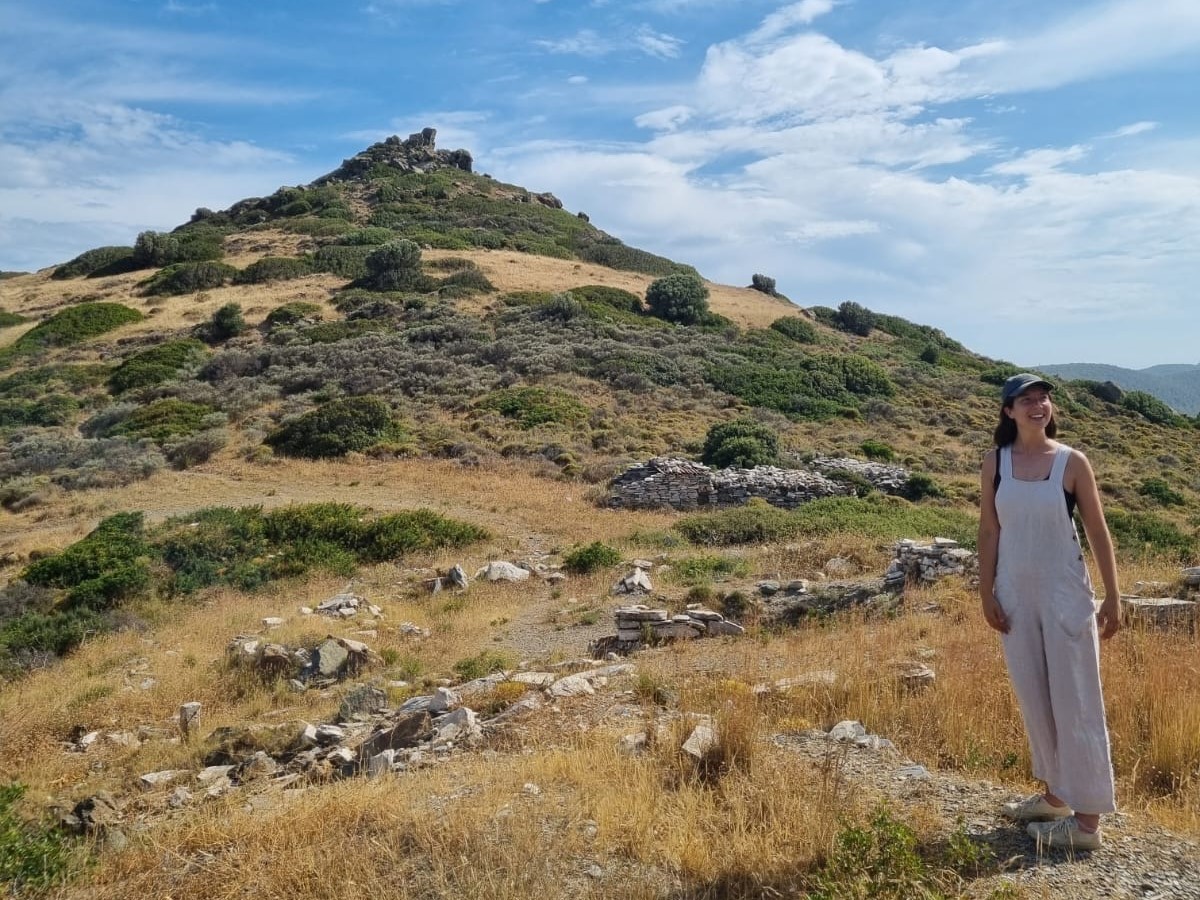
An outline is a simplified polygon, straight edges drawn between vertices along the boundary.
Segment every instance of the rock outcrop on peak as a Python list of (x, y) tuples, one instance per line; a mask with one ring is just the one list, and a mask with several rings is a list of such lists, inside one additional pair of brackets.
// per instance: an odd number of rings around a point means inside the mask
[(318, 185), (362, 178), (376, 166), (382, 165), (395, 169), (397, 173), (418, 172), (422, 173), (444, 168), (451, 168), (470, 173), (474, 164), (471, 153), (465, 149), (447, 150), (436, 150), (436, 129), (427, 127), (405, 139), (393, 135), (346, 160), (335, 170), (317, 179), (313, 184)]

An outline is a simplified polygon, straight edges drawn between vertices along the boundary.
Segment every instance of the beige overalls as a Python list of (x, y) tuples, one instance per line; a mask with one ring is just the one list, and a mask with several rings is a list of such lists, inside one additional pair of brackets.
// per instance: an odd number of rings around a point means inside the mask
[(1002, 640), (1008, 669), (1021, 710), (1031, 749), (1034, 775), (1073, 809), (1086, 813), (1103, 813), (1115, 810), (1114, 783), (1099, 671), (1099, 644), (1094, 593), (1073, 521), (1068, 512), (1062, 480), (1071, 450), (1060, 444), (1048, 480), (1022, 482), (1013, 477), (1010, 446), (999, 449), (1000, 482), (994, 498), (1000, 529), (994, 593), (1011, 627)]

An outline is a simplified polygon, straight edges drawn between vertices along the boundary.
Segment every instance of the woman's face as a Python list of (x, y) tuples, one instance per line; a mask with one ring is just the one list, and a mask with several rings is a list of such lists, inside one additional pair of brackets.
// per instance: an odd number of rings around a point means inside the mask
[(1023, 423), (1037, 427), (1045, 427), (1051, 419), (1053, 409), (1049, 392), (1043, 388), (1037, 387), (1032, 387), (1015, 398), (1008, 413), (1019, 426)]

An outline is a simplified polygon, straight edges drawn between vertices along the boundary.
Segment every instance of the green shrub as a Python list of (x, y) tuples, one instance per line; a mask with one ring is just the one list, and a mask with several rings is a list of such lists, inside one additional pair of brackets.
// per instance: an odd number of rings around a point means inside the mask
[(749, 571), (748, 563), (744, 559), (715, 555), (682, 558), (673, 562), (670, 571), (671, 580), (684, 585), (699, 585), (722, 580), (731, 577), (744, 577)]
[(770, 328), (798, 343), (810, 344), (817, 342), (817, 333), (815, 327), (805, 319), (795, 316), (790, 316), (777, 319), (771, 323)]
[(111, 620), (103, 613), (83, 605), (63, 610), (54, 610), (47, 612), (27, 612), (4, 623), (0, 628), (0, 647), (11, 653), (51, 654), (57, 657), (62, 657), (83, 643), (86, 639), (112, 630)]
[(600, 569), (616, 566), (622, 561), (622, 554), (618, 550), (599, 541), (595, 541), (587, 545), (575, 548), (564, 555), (563, 560), (563, 567), (568, 571), (578, 574), (589, 574)]
[(1164, 506), (1177, 505), (1183, 506), (1186, 501), (1183, 495), (1172, 488), (1164, 479), (1157, 477), (1150, 477), (1143, 480), (1138, 486), (1138, 493), (1151, 499)]
[(867, 336), (875, 326), (876, 318), (873, 312), (857, 303), (847, 300), (839, 305), (835, 320), (835, 326), (843, 331), (860, 336)]
[(901, 495), (909, 500), (914, 501), (929, 497), (940, 497), (944, 495), (944, 491), (931, 476), (923, 472), (911, 472), (906, 482)]
[(370, 562), (380, 562), (395, 559), (406, 553), (430, 551), (438, 549), (463, 547), (488, 537), (488, 532), (483, 528), (443, 517), (429, 510), (421, 509), (382, 516), (369, 523), (364, 532), (358, 551), (361, 559)]
[(318, 249), (314, 256), (314, 266), (319, 270), (349, 279), (358, 279), (367, 275), (366, 258), (375, 248), (371, 246), (358, 246), (327, 245)]
[(134, 248), (126, 246), (105, 246), (86, 251), (68, 262), (57, 267), (51, 274), (51, 278), (58, 280), (80, 277), (104, 276), (123, 273), (138, 268), (134, 263)]
[(318, 304), (305, 301), (293, 301), (275, 308), (264, 318), (264, 324), (269, 328), (294, 325), (308, 319), (318, 318), (323, 308)]
[(1125, 392), (1117, 385), (1110, 381), (1100, 382), (1092, 380), (1077, 380), (1073, 383), (1081, 389), (1105, 402), (1119, 404)]
[(236, 284), (257, 284), (296, 279), (312, 274), (316, 269), (314, 262), (310, 258), (298, 257), (279, 257), (267, 256), (250, 264), (235, 277)]
[(26, 896), (27, 892), (38, 893), (65, 882), (75, 865), (76, 850), (62, 831), (45, 824), (28, 822), (19, 815), (15, 807), (27, 789), (22, 785), (14, 782), (0, 785), (0, 889), (14, 897)]
[(376, 396), (362, 396), (330, 402), (281, 425), (267, 436), (266, 443), (282, 455), (314, 459), (338, 457), (353, 451), (361, 451), (395, 434), (397, 427), (385, 402)]
[(652, 253), (627, 246), (615, 239), (611, 239), (590, 244), (579, 249), (578, 254), (580, 259), (607, 267), (625, 271), (631, 271), (654, 276), (663, 276), (685, 271), (694, 271), (689, 267)]
[(46, 347), (71, 345), (113, 330), (126, 324), (143, 320), (142, 314), (121, 304), (109, 302), (87, 302), (66, 308), (53, 315), (21, 336), (13, 345), (19, 351), (29, 351)]
[(323, 344), (329, 344), (351, 339), (373, 332), (384, 331), (389, 327), (386, 321), (371, 319), (356, 319), (351, 320), (326, 322), (307, 327), (301, 330), (300, 335), (312, 343)]
[(221, 287), (232, 282), (238, 277), (239, 273), (235, 267), (218, 261), (179, 262), (168, 266), (140, 284), (146, 296), (176, 296)]
[(205, 427), (205, 420), (215, 412), (211, 407), (172, 398), (164, 398), (139, 407), (128, 416), (110, 428), (102, 431), (103, 437), (124, 436), (134, 439), (144, 438), (161, 443), (171, 438), (193, 434)]
[(1108, 509), (1105, 514), (1108, 526), (1117, 547), (1122, 553), (1137, 558), (1142, 558), (1160, 555), (1176, 561), (1185, 563), (1194, 558), (1198, 550), (1197, 537), (1183, 533), (1175, 524), (1148, 513), (1132, 513), (1117, 509)]
[(688, 273), (676, 273), (656, 280), (649, 285), (646, 294), (646, 302), (652, 314), (662, 319), (680, 324), (688, 325), (701, 323), (709, 311), (708, 302), (708, 290), (699, 276)]
[(644, 313), (643, 301), (635, 293), (618, 288), (600, 285), (586, 285), (570, 289), (570, 293), (583, 303), (597, 303), (612, 307), (617, 310), (638, 313)]
[(751, 288), (771, 296), (777, 296), (776, 287), (777, 283), (775, 278), (755, 273), (752, 277)]
[(895, 450), (887, 443), (868, 438), (861, 443), (860, 448), (865, 457), (870, 460), (876, 461), (889, 462), (895, 459)]
[(36, 400), (0, 400), (0, 428), (35, 426), (46, 427), (66, 424), (72, 420), (80, 407), (79, 403), (74, 397), (60, 394), (49, 394)]
[(132, 266), (136, 269), (157, 268), (181, 263), (219, 260), (223, 255), (223, 235), (220, 230), (204, 225), (181, 228), (170, 234), (148, 231), (138, 234), (131, 257)]
[(429, 280), (421, 271), (421, 250), (417, 244), (409, 240), (396, 240), (385, 244), (371, 251), (365, 258), (366, 274), (358, 280), (357, 285), (371, 290), (387, 291), (421, 289), (429, 286)]
[(19, 576), (31, 584), (68, 590), (68, 603), (94, 609), (106, 608), (123, 599), (141, 594), (149, 583), (149, 569), (144, 558), (148, 550), (142, 513), (119, 513), (105, 519), (86, 537), (58, 553), (33, 562)]
[(6, 328), (15, 326), (29, 321), (28, 319), (19, 315), (4, 310), (0, 310), (0, 328)]
[(114, 395), (136, 388), (157, 385), (170, 380), (183, 370), (203, 362), (209, 356), (203, 342), (190, 338), (171, 341), (134, 354), (123, 361), (112, 373), (108, 380), (108, 388)]
[(759, 465), (774, 465), (778, 458), (778, 437), (768, 426), (750, 419), (738, 419), (733, 421), (715, 424), (707, 432), (702, 454), (702, 461), (708, 465), (720, 468), (733, 467), (752, 468)]
[(517, 660), (511, 653), (494, 650), (484, 650), (471, 657), (465, 658), (455, 663), (452, 668), (464, 681), (469, 681), (484, 677), (499, 672), (510, 671), (516, 668)]
[(456, 287), (472, 292), (492, 292), (496, 289), (483, 272), (476, 268), (466, 268), (453, 273), (442, 279), (440, 283), (440, 287)]
[(922, 361), (935, 366), (940, 364), (942, 360), (942, 352), (940, 348), (933, 344), (927, 344), (920, 352), (918, 358)]
[(855, 900), (869, 898), (873, 900), (934, 900), (948, 896), (954, 877), (942, 872), (940, 866), (931, 866), (921, 855), (916, 834), (911, 828), (894, 818), (888, 809), (880, 807), (866, 826), (846, 825), (836, 836), (833, 849), (814, 873), (810, 890), (804, 894), (813, 900)]
[(522, 428), (529, 429), (546, 423), (571, 424), (587, 418), (588, 408), (573, 396), (563, 391), (534, 387), (514, 387), (498, 390), (484, 397), (477, 404), (478, 408), (493, 410), (510, 419), (515, 419)]
[(1184, 418), (1176, 413), (1167, 404), (1150, 394), (1143, 391), (1134, 390), (1126, 392), (1119, 402), (1122, 407), (1137, 413), (1152, 423), (1177, 427), (1181, 427), (1185, 422)]
[(690, 542), (697, 545), (715, 545), (719, 546), (770, 543), (785, 540), (800, 531), (799, 525), (786, 510), (772, 506), (760, 499), (755, 498), (743, 506), (712, 513), (695, 515), (682, 518), (673, 526)]
[(230, 302), (217, 309), (209, 321), (198, 326), (195, 331), (204, 341), (210, 344), (219, 343), (246, 332), (249, 327), (244, 318), (241, 307), (237, 302)]

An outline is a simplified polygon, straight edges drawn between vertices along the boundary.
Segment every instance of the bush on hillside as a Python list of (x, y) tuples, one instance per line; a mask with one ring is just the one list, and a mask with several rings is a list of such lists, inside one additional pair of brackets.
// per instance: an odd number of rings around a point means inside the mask
[(216, 310), (210, 320), (197, 326), (194, 331), (200, 339), (209, 344), (217, 344), (246, 332), (249, 327), (244, 318), (241, 307), (238, 303), (232, 302), (224, 305)]
[(1122, 553), (1139, 558), (1162, 556), (1177, 562), (1187, 563), (1195, 558), (1199, 548), (1197, 538), (1181, 531), (1176, 525), (1151, 513), (1133, 513), (1114, 508), (1106, 510), (1105, 517), (1115, 544)]
[(638, 313), (644, 312), (642, 299), (632, 292), (618, 288), (599, 285), (586, 285), (570, 289), (570, 293), (583, 303), (597, 303), (612, 307), (617, 310)]
[(506, 418), (515, 419), (522, 428), (529, 429), (544, 424), (572, 424), (587, 418), (588, 408), (569, 393), (557, 390), (534, 387), (514, 387), (495, 391), (479, 401), (477, 406), (482, 409), (494, 410)]
[(1163, 401), (1144, 391), (1133, 390), (1128, 392), (1120, 399), (1120, 405), (1124, 408), (1137, 413), (1152, 423), (1177, 427), (1181, 427), (1185, 421), (1183, 417), (1176, 413)]
[(1117, 385), (1110, 381), (1101, 382), (1093, 380), (1080, 379), (1074, 382), (1075, 386), (1103, 401), (1108, 403), (1119, 404), (1125, 392)]
[(328, 245), (319, 248), (313, 256), (314, 265), (317, 270), (330, 273), (346, 279), (359, 279), (367, 275), (366, 257), (376, 249), (369, 245)]
[(315, 459), (339, 457), (353, 451), (362, 451), (394, 435), (397, 426), (386, 403), (376, 396), (363, 396), (329, 402), (292, 420), (286, 421), (266, 437), (265, 442), (277, 452), (287, 456)]
[(866, 458), (873, 461), (890, 462), (895, 459), (895, 451), (889, 444), (873, 439), (866, 439), (859, 447)]
[(480, 292), (489, 293), (495, 291), (495, 287), (481, 270), (473, 267), (459, 270), (441, 279), (439, 287), (444, 288), (456, 288), (463, 292), (469, 293)]
[(656, 276), (663, 276), (684, 271), (694, 271), (688, 266), (682, 265), (671, 260), (648, 252), (627, 246), (616, 239), (612, 239), (595, 242), (579, 248), (578, 255), (581, 260), (598, 264), (610, 268)]
[(278, 257), (268, 256), (260, 259), (249, 265), (235, 276), (235, 284), (257, 284), (296, 279), (312, 274), (316, 269), (313, 261), (306, 257)]
[(165, 398), (135, 408), (125, 417), (98, 432), (103, 437), (125, 436), (133, 440), (146, 439), (161, 443), (170, 439), (193, 434), (205, 428), (214, 412), (212, 407), (172, 398)]
[(51, 275), (51, 279), (60, 280), (81, 277), (97, 277), (117, 274), (138, 269), (134, 262), (134, 248), (126, 246), (105, 246), (89, 250), (56, 268)]
[(6, 310), (0, 310), (0, 328), (6, 328), (15, 326), (29, 321), (24, 317)]
[(701, 459), (705, 464), (719, 468), (731, 467), (752, 468), (759, 465), (774, 465), (778, 459), (778, 437), (768, 426), (750, 419), (738, 419), (733, 421), (716, 424), (707, 431)]
[(798, 343), (810, 344), (817, 342), (817, 332), (813, 325), (805, 319), (795, 316), (790, 316), (777, 319), (771, 323), (770, 328)]
[(679, 520), (674, 527), (692, 544), (722, 546), (771, 543), (786, 540), (799, 532), (799, 525), (786, 510), (773, 506), (758, 498), (754, 498), (745, 505), (716, 513), (688, 516)]
[(169, 234), (150, 231), (141, 232), (135, 241), (131, 258), (132, 266), (137, 269), (158, 268), (179, 263), (220, 260), (223, 255), (223, 236), (221, 231), (210, 226), (198, 225), (181, 229)]
[(649, 285), (646, 294), (646, 302), (652, 314), (662, 319), (684, 325), (698, 324), (704, 320), (709, 311), (708, 302), (708, 289), (697, 275), (686, 273), (677, 273), (656, 280)]
[(235, 267), (218, 261), (179, 262), (168, 266), (139, 284), (146, 296), (177, 296), (221, 287), (232, 282), (238, 277), (239, 273)]
[(1159, 477), (1149, 477), (1142, 480), (1137, 489), (1138, 493), (1153, 500), (1161, 505), (1166, 506), (1176, 505), (1181, 506), (1185, 505), (1186, 499), (1181, 493), (1171, 488), (1167, 481)]
[(421, 250), (417, 244), (408, 240), (397, 240), (385, 244), (371, 251), (365, 258), (366, 274), (357, 281), (358, 286), (371, 290), (381, 291), (414, 290), (428, 288), (430, 280), (423, 274), (421, 267)]
[(835, 326), (843, 331), (860, 336), (867, 336), (875, 326), (876, 318), (874, 313), (860, 304), (850, 301), (845, 301), (839, 305), (835, 319)]
[(587, 545), (575, 548), (563, 555), (563, 566), (567, 571), (577, 574), (588, 574), (606, 568), (610, 568), (619, 564), (623, 558), (620, 551), (599, 541), (595, 541)]
[(6, 778), (6, 783), (0, 785), (0, 884), (10, 896), (38, 896), (52, 888), (64, 883), (77, 862), (77, 851), (63, 830), (48, 823), (32, 822), (21, 816), (16, 807), (26, 790), (25, 786)]
[(25, 427), (32, 426), (45, 427), (63, 425), (71, 421), (80, 408), (79, 402), (72, 396), (60, 394), (49, 394), (35, 400), (0, 400), (0, 428)]
[(67, 606), (80, 606), (95, 610), (107, 609), (124, 599), (142, 594), (150, 583), (150, 570), (145, 558), (148, 552), (143, 517), (140, 512), (117, 513), (105, 519), (86, 537), (60, 552), (31, 563), (21, 574), (21, 578), (30, 584), (67, 590)]
[(319, 319), (323, 308), (318, 304), (306, 301), (293, 301), (274, 308), (265, 318), (263, 324), (269, 329), (285, 326), (290, 326), (314, 319)]
[(916, 501), (926, 498), (934, 498), (944, 496), (944, 491), (929, 474), (921, 472), (911, 472), (900, 495), (911, 501)]
[(752, 277), (751, 288), (771, 296), (776, 296), (776, 280), (768, 276), (756, 273)]
[(203, 343), (198, 340), (189, 338), (171, 341), (134, 354), (126, 359), (113, 371), (108, 380), (108, 389), (115, 395), (136, 388), (158, 385), (170, 380), (183, 370), (201, 364), (209, 354)]
[(143, 320), (142, 313), (117, 303), (107, 302), (88, 302), (69, 307), (53, 315), (21, 336), (13, 345), (16, 350), (29, 351), (46, 347), (71, 345), (113, 330), (123, 325)]

